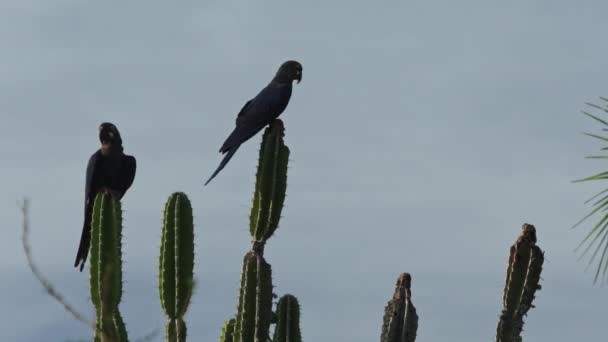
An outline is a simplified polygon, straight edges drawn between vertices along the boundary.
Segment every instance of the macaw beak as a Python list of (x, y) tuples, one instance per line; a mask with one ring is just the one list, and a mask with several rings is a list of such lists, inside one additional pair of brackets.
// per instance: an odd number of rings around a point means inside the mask
[(302, 71), (300, 70), (299, 69), (296, 73), (295, 79), (297, 82), (298, 85), (301, 82), (302, 78)]

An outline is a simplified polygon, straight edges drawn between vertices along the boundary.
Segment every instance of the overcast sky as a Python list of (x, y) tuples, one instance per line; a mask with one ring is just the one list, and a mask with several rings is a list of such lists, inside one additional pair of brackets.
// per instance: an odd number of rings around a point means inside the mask
[(592, 285), (593, 275), (573, 250), (589, 227), (569, 229), (590, 208), (582, 203), (605, 184), (571, 184), (571, 180), (607, 169), (608, 164), (583, 159), (602, 145), (579, 134), (599, 127), (579, 113), (586, 102), (608, 94), (607, 2), (603, 1), (407, 1), (359, 4), (355, 1), (260, 2), (228, 5), (226, 1), (162, 1), (0, 0), (0, 216), (4, 220), (0, 251), (0, 341), (61, 341), (90, 339), (91, 333), (45, 294), (27, 268), (19, 239), (21, 218), (16, 203), (24, 194), (31, 199), (32, 244), (38, 265), (72, 304), (93, 319), (87, 275), (72, 268), (82, 226), (84, 179), (87, 160), (98, 147), (97, 126), (104, 121), (116, 123), (122, 134), (126, 152), (137, 156), (137, 180), (124, 198), (124, 292), (121, 309), (132, 339), (165, 326), (158, 297), (157, 280), (161, 210), (171, 191), (186, 191), (194, 205), (196, 231), (196, 290), (186, 320), (191, 341), (217, 341), (222, 323), (235, 314), (242, 257), (249, 245), (248, 220), (260, 135), (243, 146), (222, 173), (207, 187), (201, 186), (221, 160), (217, 150), (234, 125), (234, 119), (243, 104), (267, 84), (283, 61), (294, 58), (303, 64), (303, 82), (296, 87), (283, 118), (291, 154), (286, 205), (280, 227), (266, 247), (266, 258), (273, 267), (275, 293), (294, 293), (301, 301), (303, 338), (308, 341), (378, 341), (383, 311), (400, 271), (413, 275), (413, 299), (420, 316), (419, 341), (492, 341), (499, 313), (508, 251), (524, 222), (535, 224), (546, 259), (541, 290), (526, 321), (524, 339), (531, 341), (601, 341), (607, 337), (608, 288)]

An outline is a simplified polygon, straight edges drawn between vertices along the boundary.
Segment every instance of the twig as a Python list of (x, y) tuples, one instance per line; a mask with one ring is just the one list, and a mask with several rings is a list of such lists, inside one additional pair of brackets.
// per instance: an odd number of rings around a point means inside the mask
[[(28, 218), (29, 200), (25, 198), (20, 206), (23, 218), (22, 225), (22, 244), (27, 260), (29, 266), (31, 270), (48, 294), (61, 304), (74, 318), (90, 328), (96, 333), (99, 333), (102, 337), (102, 341), (108, 341), (103, 332), (103, 331), (98, 330), (95, 323), (87, 319), (73, 308), (53, 286), (49, 280), (42, 274), (36, 264), (34, 263), (29, 242), (29, 222)], [(158, 335), (159, 331), (158, 328), (150, 333), (136, 340), (136, 342), (145, 342), (150, 341)]]
[(61, 304), (74, 318), (90, 328), (95, 332), (97, 332), (96, 324), (90, 321), (77, 311), (69, 304), (65, 300), (61, 294), (56, 290), (48, 279), (42, 274), (33, 260), (31, 252), (31, 247), (29, 243), (29, 223), (28, 216), (29, 200), (24, 197), (21, 207), (23, 217), (22, 226), (22, 243), (29, 267), (48, 294)]

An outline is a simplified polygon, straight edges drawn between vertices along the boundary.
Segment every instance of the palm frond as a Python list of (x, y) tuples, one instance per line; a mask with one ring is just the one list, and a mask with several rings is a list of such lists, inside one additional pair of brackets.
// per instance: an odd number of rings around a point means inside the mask
[[(585, 236), (575, 250), (578, 252), (584, 245), (585, 247), (581, 253), (579, 259), (588, 256), (590, 251), (593, 250), (588, 262), (586, 269), (595, 264), (597, 265), (594, 278), (594, 283), (601, 279), (602, 283), (606, 283), (608, 279), (608, 198), (608, 188), (598, 193), (584, 203), (586, 204), (592, 201), (596, 201), (592, 204), (592, 210), (574, 225), (573, 229), (591, 217), (599, 213), (599, 219), (596, 223)], [(585, 115), (600, 123), (604, 126), (601, 130), (608, 133), (608, 119), (601, 118), (599, 114), (608, 113), (608, 98), (604, 97), (600, 97), (602, 105), (591, 103), (586, 103), (592, 110), (600, 113), (592, 113), (588, 111), (580, 111)], [(603, 180), (608, 180), (608, 170), (594, 175), (573, 181), (574, 182), (581, 182)], [(582, 133), (599, 141), (608, 143), (608, 137), (603, 135), (588, 133)], [(608, 155), (593, 155), (585, 157), (588, 159), (608, 159)], [(601, 151), (608, 151), (608, 146), (602, 146)]]

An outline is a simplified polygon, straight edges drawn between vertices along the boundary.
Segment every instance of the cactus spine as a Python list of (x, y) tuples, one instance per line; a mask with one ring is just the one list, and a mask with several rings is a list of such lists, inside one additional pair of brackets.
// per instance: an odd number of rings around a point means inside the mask
[(523, 327), (523, 317), (526, 315), (530, 308), (534, 307), (532, 303), (535, 297), (535, 292), (541, 288), (539, 284), (540, 276), (544, 259), (544, 254), (536, 244), (536, 231), (534, 225), (524, 224), (520, 235), (514, 245), (511, 246), (508, 266), (503, 297), (503, 309), (498, 323), (496, 341), (503, 342), (522, 341), (521, 334)]
[(167, 341), (186, 341), (186, 327), (183, 317), (187, 310), (192, 293), (193, 287), (194, 243), (192, 207), (188, 198), (184, 193), (176, 192), (170, 196), (165, 206), (161, 241), (159, 267), (159, 290), (161, 305), (169, 320), (167, 324), (166, 335)]
[(234, 336), (234, 334), (236, 319), (233, 318), (228, 320), (224, 323), (219, 341), (222, 342), (233, 342), (235, 341)]
[(264, 133), (260, 151), (252, 209), (250, 219), (250, 231), (254, 241), (265, 241), (269, 239), (278, 226), (279, 221), (284, 202), (286, 191), (287, 169), (288, 160), (290, 151), (283, 141), (284, 133), (284, 126), (281, 120), (277, 119), (266, 129)]
[(280, 298), (277, 307), (277, 314), (278, 318), (274, 333), (273, 342), (301, 342), (302, 340), (299, 322), (300, 318), (300, 307), (297, 298), (289, 293)]
[(96, 313), (96, 325), (97, 329), (95, 341), (127, 341), (127, 335), (125, 326), (119, 311), (119, 305), (122, 293), (122, 258), (121, 249), (122, 227), (122, 215), (120, 202), (105, 193), (98, 193), (95, 198), (91, 224), (91, 242), (90, 283), (91, 297)]
[(411, 277), (409, 273), (403, 273), (399, 276), (393, 297), (388, 303), (385, 309), (381, 338), (381, 342), (415, 342), (418, 325), (418, 316), (415, 308), (411, 301)]

